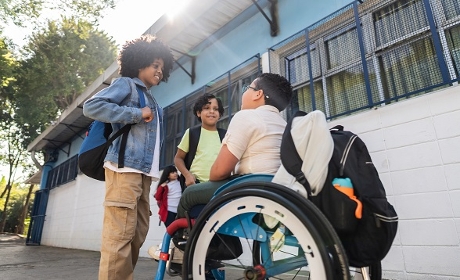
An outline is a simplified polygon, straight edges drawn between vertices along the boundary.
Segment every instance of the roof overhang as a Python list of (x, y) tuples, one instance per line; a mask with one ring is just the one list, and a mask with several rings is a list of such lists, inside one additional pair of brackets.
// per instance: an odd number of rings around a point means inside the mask
[(34, 174), (28, 179), (23, 183), (28, 184), (39, 185), (41, 182), (42, 171), (40, 170)]

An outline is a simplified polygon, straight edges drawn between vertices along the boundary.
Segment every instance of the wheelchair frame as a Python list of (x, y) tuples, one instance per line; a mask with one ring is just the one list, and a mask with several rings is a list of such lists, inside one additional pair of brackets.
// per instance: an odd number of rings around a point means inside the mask
[[(215, 267), (208, 267), (207, 252), (202, 246), (210, 246), (211, 239), (218, 234), (241, 237), (252, 240), (252, 244), (246, 244), (251, 250), (253, 255), (248, 266), (236, 257), (243, 269), (242, 279), (265, 279), (273, 277), (295, 270), (299, 273), (300, 268), (306, 267), (310, 279), (351, 279), (347, 257), (339, 238), (327, 219), (316, 206), (307, 199), (288, 188), (271, 182), (273, 176), (264, 174), (250, 174), (235, 179), (219, 188), (212, 199), (202, 211), (196, 220), (189, 221), (185, 218), (174, 221), (167, 229), (163, 240), (157, 272), (155, 280), (163, 280), (164, 274), (177, 275), (171, 271), (168, 251), (171, 238), (177, 230), (189, 227), (189, 222), (193, 226), (185, 248), (182, 269), (182, 279), (206, 279), (205, 271), (211, 271), (216, 280), (225, 280), (225, 271), (219, 269), (219, 265)], [(279, 225), (287, 226), (288, 231), (292, 233), (284, 235), (284, 245), (296, 249), (295, 253), (276, 260), (271, 243), (274, 237), (276, 228), (261, 227), (260, 223), (254, 223), (255, 216), (263, 218), (262, 214), (277, 218)], [(362, 267), (363, 279), (381, 280), (381, 268), (379, 262), (375, 267), (371, 267), (371, 279), (366, 269)]]

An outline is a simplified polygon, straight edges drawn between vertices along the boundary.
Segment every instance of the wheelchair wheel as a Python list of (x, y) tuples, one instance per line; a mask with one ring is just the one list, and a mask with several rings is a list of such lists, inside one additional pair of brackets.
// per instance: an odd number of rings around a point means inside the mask
[[(286, 187), (268, 182), (247, 182), (230, 187), (211, 200), (200, 215), (193, 228), (186, 246), (184, 257), (183, 279), (206, 279), (207, 272), (221, 266), (230, 279), (265, 279), (269, 278), (284, 279), (292, 279), (308, 277), (312, 279), (349, 279), (349, 273), (348, 262), (339, 239), (325, 217), (312, 203)], [(228, 235), (238, 236), (242, 246), (236, 248), (234, 244), (226, 245)], [(219, 252), (226, 255), (223, 260), (215, 255), (211, 258), (211, 251), (216, 251), (216, 240), (220, 242)], [(214, 273), (218, 279), (225, 279), (225, 273)], [(271, 220), (272, 228), (267, 226), (267, 220)], [(234, 255), (229, 258), (229, 253)]]
[[(355, 280), (367, 280), (365, 279), (374, 280), (381, 280), (382, 278), (382, 271), (381, 262), (377, 262), (379, 263), (372, 264), (371, 266), (363, 268), (353, 268), (351, 269), (352, 279)], [(366, 279), (363, 275), (362, 269), (363, 269), (367, 272), (368, 276)]]

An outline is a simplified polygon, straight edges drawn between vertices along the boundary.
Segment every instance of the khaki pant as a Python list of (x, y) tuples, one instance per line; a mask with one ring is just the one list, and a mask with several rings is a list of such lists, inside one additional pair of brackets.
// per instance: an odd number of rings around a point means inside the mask
[(128, 280), (133, 279), (133, 271), (138, 259), (140, 249), (145, 240), (149, 227), (150, 211), (149, 198), (151, 178), (142, 174), (136, 173), (118, 173), (107, 169), (105, 170), (106, 186), (106, 191), (104, 205), (104, 216), (102, 234), (101, 255), (99, 271), (99, 280)]

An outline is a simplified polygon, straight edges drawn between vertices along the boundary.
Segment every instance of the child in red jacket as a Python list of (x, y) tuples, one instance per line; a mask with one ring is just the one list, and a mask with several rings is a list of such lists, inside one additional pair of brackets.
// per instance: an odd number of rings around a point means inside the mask
[(167, 227), (174, 221), (177, 213), (177, 208), (182, 192), (178, 177), (177, 170), (173, 165), (165, 167), (158, 183), (158, 187), (154, 196), (157, 201), (159, 208), (159, 213), (160, 219), (165, 225)]

